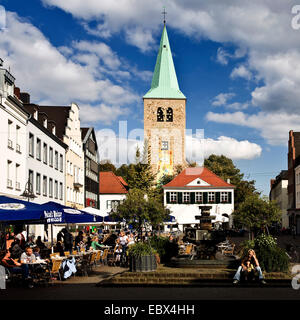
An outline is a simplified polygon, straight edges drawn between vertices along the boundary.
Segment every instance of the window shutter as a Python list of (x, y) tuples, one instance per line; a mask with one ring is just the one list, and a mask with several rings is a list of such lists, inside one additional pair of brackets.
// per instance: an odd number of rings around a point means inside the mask
[(178, 203), (181, 204), (182, 204), (182, 192), (178, 192)]
[(230, 203), (231, 205), (232, 201), (232, 192), (228, 192), (228, 203)]
[(190, 195), (190, 202), (191, 204), (195, 204), (195, 192), (191, 192)]
[(221, 202), (220, 199), (221, 201), (220, 196), (220, 192), (216, 192), (216, 203), (218, 204)]
[(166, 192), (166, 201), (168, 205), (170, 202), (170, 192)]
[(206, 204), (208, 203), (208, 193), (207, 192), (203, 192), (203, 203)]

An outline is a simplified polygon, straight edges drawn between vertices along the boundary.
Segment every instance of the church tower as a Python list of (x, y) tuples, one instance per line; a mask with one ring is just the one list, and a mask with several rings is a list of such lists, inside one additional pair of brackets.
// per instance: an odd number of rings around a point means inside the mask
[(153, 172), (157, 175), (157, 179), (160, 179), (164, 174), (169, 175), (173, 174), (176, 166), (179, 165), (185, 167), (186, 163), (185, 158), (185, 150), (186, 104), (186, 98), (179, 88), (170, 46), (167, 33), (166, 25), (164, 24), (160, 45), (150, 90), (143, 96), (144, 104), (144, 135), (145, 145), (148, 150), (148, 160), (152, 167)]

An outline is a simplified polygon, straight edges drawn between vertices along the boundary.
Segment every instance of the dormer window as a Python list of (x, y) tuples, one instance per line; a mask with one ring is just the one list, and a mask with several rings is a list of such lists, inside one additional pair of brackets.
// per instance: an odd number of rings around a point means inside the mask
[(52, 127), (52, 134), (55, 135), (56, 133), (56, 128), (54, 124)]
[(37, 120), (38, 120), (38, 110), (34, 110), (34, 119)]
[(167, 110), (166, 121), (169, 122), (173, 122), (173, 109), (169, 107)]
[(44, 118), (43, 121), (43, 125), (46, 129), (47, 127), (47, 118)]
[(163, 122), (164, 120), (164, 113), (162, 108), (160, 106), (157, 110), (157, 122)]

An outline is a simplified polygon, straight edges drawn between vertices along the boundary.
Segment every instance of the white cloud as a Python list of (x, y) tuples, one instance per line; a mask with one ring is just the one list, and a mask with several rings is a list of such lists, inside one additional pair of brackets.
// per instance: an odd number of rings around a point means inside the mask
[(216, 107), (221, 106), (222, 106), (226, 105), (228, 100), (232, 99), (235, 95), (234, 93), (220, 93), (214, 99), (213, 98), (212, 105)]
[[(259, 0), (245, 1), (229, 0), (225, 1), (213, 0), (208, 1), (204, 0), (191, 1), (171, 0), (166, 3), (168, 13), (167, 18), (168, 26), (181, 33), (198, 40), (203, 38), (224, 44), (224, 48), (235, 47), (234, 51), (220, 47), (217, 52), (217, 61), (225, 66), (231, 60), (244, 57), (243, 65), (233, 68), (231, 75), (232, 79), (239, 77), (252, 80), (255, 75), (255, 80), (259, 80), (252, 92), (252, 101), (244, 103), (235, 102), (226, 107), (233, 109), (245, 109), (251, 104), (261, 108), (261, 112), (255, 116), (259, 124), (271, 116), (274, 111), (283, 114), (293, 114), (300, 115), (300, 109), (298, 103), (300, 99), (300, 52), (299, 30), (293, 30), (291, 23), (293, 16), (291, 10), (294, 4), (294, 0)], [(80, 1), (76, 0), (63, 1), (57, 0), (42, 0), (46, 4), (56, 6), (82, 20), (88, 25), (91, 21), (99, 25), (94, 30), (101, 36), (110, 36), (115, 33), (123, 32), (128, 42), (138, 47), (143, 51), (148, 50), (161, 29), (162, 18), (160, 14), (162, 5), (160, 0), (103, 0), (99, 1), (93, 0)], [(283, 116), (287, 120), (283, 123), (276, 121), (278, 132), (287, 132), (287, 125), (295, 123)], [(268, 136), (267, 129), (258, 128), (259, 132), (264, 133), (264, 137)]]
[(234, 68), (230, 75), (230, 76), (232, 79), (241, 78), (245, 78), (246, 80), (250, 80), (252, 77), (252, 73), (243, 65), (237, 66), (239, 67)]
[(218, 113), (208, 112), (206, 116), (207, 120), (219, 123), (229, 124), (243, 126), (258, 130), (261, 136), (271, 145), (286, 145), (288, 138), (288, 134), (289, 130), (300, 131), (300, 115), (293, 115), (291, 118), (291, 115), (287, 113), (271, 113), (260, 112), (256, 114), (249, 115), (242, 112), (226, 113)]

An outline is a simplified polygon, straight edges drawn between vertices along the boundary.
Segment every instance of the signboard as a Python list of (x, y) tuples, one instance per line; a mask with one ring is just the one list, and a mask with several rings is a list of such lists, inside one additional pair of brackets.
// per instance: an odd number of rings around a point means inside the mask
[(20, 203), (4, 203), (0, 204), (0, 209), (5, 210), (20, 210), (25, 209), (25, 205)]
[(62, 222), (62, 217), (63, 213), (58, 211), (44, 211), (44, 218), (46, 219), (47, 223), (58, 223)]

